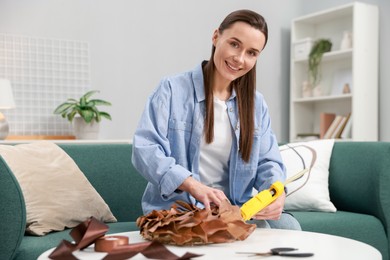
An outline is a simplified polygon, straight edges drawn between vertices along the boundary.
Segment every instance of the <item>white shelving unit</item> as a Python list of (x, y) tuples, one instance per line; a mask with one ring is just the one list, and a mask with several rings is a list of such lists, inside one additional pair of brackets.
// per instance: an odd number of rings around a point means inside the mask
[[(346, 115), (351, 113), (352, 124), (351, 139), (358, 141), (378, 141), (378, 135), (378, 22), (378, 7), (368, 4), (356, 2), (349, 4), (297, 18), (292, 21), (291, 37), (290, 106), (290, 141), (296, 141), (299, 134), (319, 133), (320, 113), (334, 113), (338, 115)], [(294, 50), (296, 44), (308, 38), (314, 41), (320, 38), (330, 39), (332, 43), (332, 51), (324, 54), (321, 63), (321, 82), (322, 96), (302, 97), (302, 83), (308, 79), (308, 58), (302, 57), (295, 59)], [(335, 83), (339, 82), (340, 75), (346, 75), (345, 72), (349, 72), (351, 93), (343, 94), (341, 85)], [(344, 31), (352, 32), (352, 48), (346, 49), (340, 49), (341, 42)]]

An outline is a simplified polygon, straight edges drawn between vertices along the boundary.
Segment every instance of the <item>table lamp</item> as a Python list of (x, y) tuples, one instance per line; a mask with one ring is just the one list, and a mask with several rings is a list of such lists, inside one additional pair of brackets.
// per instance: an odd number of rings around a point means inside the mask
[[(10, 109), (15, 107), (15, 104), (12, 91), (11, 85), (9, 80), (5, 79), (0, 79), (0, 111), (4, 109)], [(4, 140), (8, 135), (9, 131), (9, 125), (3, 113), (0, 112), (0, 140)]]

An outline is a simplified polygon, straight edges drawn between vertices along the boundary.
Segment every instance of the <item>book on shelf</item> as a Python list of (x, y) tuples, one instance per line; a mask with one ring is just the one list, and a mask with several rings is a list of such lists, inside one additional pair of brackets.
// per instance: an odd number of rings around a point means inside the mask
[(340, 136), (341, 139), (347, 139), (352, 137), (352, 119), (351, 115), (350, 115), (348, 120)]
[(332, 113), (321, 113), (320, 116), (320, 138), (322, 139), (327, 131), (331, 125), (336, 116), (336, 114)]
[(333, 138), (335, 131), (337, 127), (341, 121), (342, 120), (342, 116), (340, 115), (336, 115), (334, 119), (329, 127), (323, 137), (323, 139), (329, 139)]
[(346, 122), (346, 118), (345, 116), (341, 116), (341, 118), (333, 132), (331, 136), (332, 139), (338, 138), (339, 134), (342, 129), (343, 126)]
[(349, 120), (351, 115), (351, 113), (347, 114), (349, 115), (343, 116), (343, 118), (335, 132), (334, 138), (341, 138), (341, 136), (345, 128), (345, 127)]
[[(342, 138), (342, 136), (346, 136), (347, 136), (347, 132), (343, 135), (343, 132), (346, 131), (346, 127), (350, 121), (351, 115), (351, 113), (347, 114), (349, 115), (336, 115), (329, 127), (325, 133), (323, 137), (323, 139), (331, 139)], [(350, 129), (350, 126), (347, 127)]]

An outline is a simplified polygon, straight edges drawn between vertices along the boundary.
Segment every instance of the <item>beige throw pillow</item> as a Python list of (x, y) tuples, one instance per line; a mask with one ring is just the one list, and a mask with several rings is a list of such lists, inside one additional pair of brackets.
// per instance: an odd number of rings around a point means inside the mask
[(279, 147), (281, 152), (282, 158), (287, 170), (287, 178), (292, 177), (304, 169), (304, 165), (308, 168), (310, 168), (311, 163), (314, 163), (310, 171), (300, 178), (289, 184), (287, 184), (288, 192), (285, 202), (285, 209), (288, 210), (305, 211), (336, 212), (336, 208), (330, 199), (329, 189), (328, 185), (330, 160), (334, 144), (334, 139), (322, 139), (313, 141), (301, 142), (287, 144)]
[(92, 216), (101, 221), (108, 222), (116, 222), (116, 219), (111, 212), (108, 206), (87, 179), (70, 156), (54, 143), (47, 141), (40, 141), (28, 144), (13, 145), (0, 145), (0, 154), (4, 159), (16, 177), (21, 187), (25, 199), (27, 216), (27, 232), (36, 235), (44, 235), (52, 231), (60, 231), (67, 227), (72, 228)]

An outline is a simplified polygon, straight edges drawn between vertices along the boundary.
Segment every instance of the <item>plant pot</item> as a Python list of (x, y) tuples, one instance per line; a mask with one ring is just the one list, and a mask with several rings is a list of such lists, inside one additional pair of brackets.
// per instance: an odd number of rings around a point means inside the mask
[(317, 86), (313, 88), (312, 93), (314, 97), (318, 97), (323, 95), (322, 87), (321, 86)]
[(75, 117), (73, 120), (73, 126), (74, 134), (77, 140), (78, 139), (85, 140), (98, 139), (99, 134), (100, 124), (94, 120), (93, 119), (90, 123), (86, 123), (84, 119), (81, 117)]
[(302, 84), (302, 98), (304, 98), (311, 97), (312, 95), (312, 91), (310, 83), (308, 81), (304, 81)]

